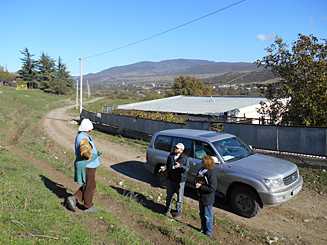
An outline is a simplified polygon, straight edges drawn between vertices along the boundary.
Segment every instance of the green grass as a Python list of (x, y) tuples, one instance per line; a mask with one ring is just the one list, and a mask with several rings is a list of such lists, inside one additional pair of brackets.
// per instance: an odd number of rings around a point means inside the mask
[[(122, 195), (112, 188), (99, 182), (98, 187), (98, 191), (116, 200), (127, 210), (133, 210), (135, 215), (138, 220), (138, 223), (143, 225), (150, 232), (154, 230), (158, 231), (163, 235), (176, 242), (177, 243), (188, 245), (199, 244), (217, 244), (217, 241), (212, 241), (197, 231), (192, 229), (186, 229), (180, 225), (177, 221), (168, 219), (161, 214), (155, 212), (143, 206), (136, 193), (131, 193), (128, 195)], [(147, 196), (143, 195), (143, 198), (148, 198)], [(184, 232), (179, 232), (182, 230)]]
[(327, 195), (327, 170), (321, 169), (316, 169), (301, 167), (299, 167), (300, 173), (303, 176), (305, 188), (307, 188), (321, 194)]
[(48, 244), (51, 242), (53, 244), (91, 244), (92, 232), (82, 225), (79, 217), (73, 216), (64, 210), (54, 195), (49, 195), (49, 191), (44, 185), (40, 177), (42, 173), (28, 164), (23, 160), (13, 156), (10, 152), (3, 150), (0, 155), (0, 170), (1, 168), (0, 193), (1, 197), (0, 202), (0, 244)]
[(55, 107), (64, 104), (65, 99), (69, 99), (67, 97), (51, 96), (36, 90), (21, 91), (17, 91), (11, 88), (6, 88), (1, 88), (2, 93), (0, 95), (0, 121), (1, 125), (0, 136), (0, 144), (15, 144), (20, 136), (23, 134), (27, 126), (32, 124), (41, 119), (44, 112), (50, 110)]
[[(40, 176), (44, 174), (29, 164), (25, 159), (21, 159), (10, 152), (5, 148), (15, 145), (20, 149), (37, 159), (43, 160), (72, 177), (72, 168), (73, 156), (72, 152), (66, 152), (56, 145), (44, 135), (38, 123), (47, 111), (64, 104), (68, 98), (49, 95), (36, 90), (22, 91), (16, 91), (11, 88), (2, 87), (0, 95), (0, 100), (7, 103), (0, 103), (0, 118), (2, 125), (0, 129), (0, 192), (2, 196), (0, 200), (0, 244), (99, 244), (103, 242), (111, 244), (148, 244), (137, 234), (121, 223), (117, 217), (100, 207), (100, 212), (92, 216), (77, 216), (65, 210), (61, 205), (57, 197), (47, 189)], [(95, 222), (103, 222), (108, 228), (103, 232), (90, 231), (88, 225)]]

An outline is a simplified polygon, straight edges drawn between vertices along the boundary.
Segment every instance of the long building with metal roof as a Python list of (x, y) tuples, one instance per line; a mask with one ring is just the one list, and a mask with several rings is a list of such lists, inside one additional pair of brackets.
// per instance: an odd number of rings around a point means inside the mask
[(260, 116), (257, 111), (258, 108), (260, 108), (260, 102), (267, 102), (267, 99), (262, 97), (245, 97), (223, 96), (216, 97), (194, 96), (174, 96), (172, 97), (129, 104), (127, 104), (118, 106), (118, 109), (127, 110), (134, 110), (158, 112), (168, 112), (184, 114), (199, 115), (211, 115), (220, 116), (224, 115), (241, 117), (252, 118), (257, 118)]

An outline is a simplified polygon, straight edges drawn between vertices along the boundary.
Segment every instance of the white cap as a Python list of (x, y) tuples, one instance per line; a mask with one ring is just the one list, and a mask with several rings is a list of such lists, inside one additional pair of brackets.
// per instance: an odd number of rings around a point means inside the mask
[(185, 147), (184, 144), (180, 143), (178, 143), (178, 145), (177, 143), (175, 147), (184, 151)]
[(80, 125), (78, 130), (82, 132), (87, 132), (93, 130), (93, 128), (94, 128), (92, 123), (89, 119), (85, 118), (86, 119), (83, 119)]

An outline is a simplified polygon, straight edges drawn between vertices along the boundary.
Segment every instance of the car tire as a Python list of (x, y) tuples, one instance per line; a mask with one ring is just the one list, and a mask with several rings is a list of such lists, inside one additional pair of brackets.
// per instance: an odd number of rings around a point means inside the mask
[(255, 216), (259, 213), (260, 209), (260, 206), (257, 194), (250, 187), (244, 186), (237, 186), (232, 189), (230, 197), (230, 204), (232, 208), (233, 212), (243, 217), (250, 218)]

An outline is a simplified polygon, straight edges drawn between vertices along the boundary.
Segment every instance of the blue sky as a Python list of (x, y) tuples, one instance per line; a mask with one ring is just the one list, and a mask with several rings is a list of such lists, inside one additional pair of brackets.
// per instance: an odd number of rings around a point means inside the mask
[[(44, 51), (54, 57), (62, 56), (74, 76), (79, 72), (79, 68), (77, 58), (108, 50), (145, 37), (197, 17), (235, 2), (235, 0), (166, 0), (162, 1), (146, 0), (107, 0), (97, 1), (74, 0), (38, 1), (1, 0), (0, 31), (0, 64), (7, 66), (10, 71), (17, 71), (20, 66), (20, 50), (27, 46), (32, 53), (38, 56)], [(188, 26), (155, 39), (105, 55), (86, 60), (85, 72), (96, 72), (112, 66), (123, 65), (145, 60), (154, 61), (176, 58), (188, 58), (205, 59), (219, 61), (254, 61), (265, 54), (264, 49), (272, 42), (271, 38), (276, 34), (289, 42), (295, 41), (298, 33), (313, 34), (320, 38), (327, 38), (327, 0), (249, 0), (237, 6)]]

